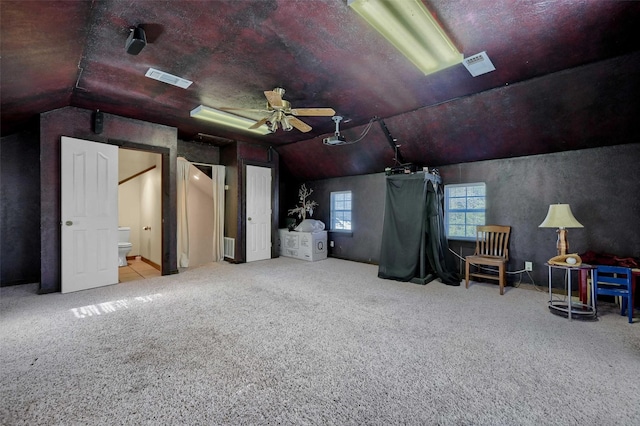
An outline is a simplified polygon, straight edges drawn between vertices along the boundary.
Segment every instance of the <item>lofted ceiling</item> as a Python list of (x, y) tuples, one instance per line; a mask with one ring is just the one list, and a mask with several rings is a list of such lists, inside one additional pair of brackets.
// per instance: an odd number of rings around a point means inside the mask
[[(433, 166), (635, 142), (640, 140), (636, 117), (640, 117), (640, 2), (581, 0), (423, 0), (465, 57), (486, 51), (497, 71), (472, 78), (462, 63), (426, 77), (341, 0), (183, 0), (1, 1), (0, 5), (1, 25), (1, 114), (2, 136), (19, 131), (40, 113), (69, 105), (176, 127), (180, 139), (220, 145), (229, 140), (266, 144), (277, 149), (286, 168), (298, 179), (305, 180), (379, 172), (401, 161)], [(328, 117), (300, 117), (313, 128), (308, 134), (295, 130), (259, 136), (190, 118), (189, 111), (201, 104), (211, 107), (262, 108), (265, 102), (263, 91), (283, 86), (293, 107), (331, 107), (344, 119), (339, 128), (348, 141), (357, 141), (374, 117), (368, 133), (357, 143), (340, 146), (325, 146), (322, 139), (333, 134), (336, 124)], [(150, 67), (194, 81), (186, 90), (144, 77)], [(148, 43), (138, 55), (125, 53), (125, 43), (132, 27), (144, 27)], [(400, 148), (398, 157), (382, 127), (383, 123)]]

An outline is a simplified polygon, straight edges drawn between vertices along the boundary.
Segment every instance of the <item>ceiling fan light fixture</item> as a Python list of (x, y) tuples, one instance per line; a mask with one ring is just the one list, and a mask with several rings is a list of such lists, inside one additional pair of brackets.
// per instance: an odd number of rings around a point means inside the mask
[(196, 118), (212, 122), (229, 127), (246, 131), (257, 134), (265, 135), (271, 132), (264, 125), (254, 129), (247, 128), (257, 123), (256, 120), (250, 119), (201, 105), (190, 111), (190, 116)]
[(389, 1), (381, 0), (348, 0), (348, 5), (361, 16), (381, 34), (426, 75), (433, 73), (463, 62), (463, 56), (420, 0)]
[(285, 131), (291, 131), (293, 128), (289, 120), (289, 118), (287, 115), (283, 114), (281, 122), (282, 128)]

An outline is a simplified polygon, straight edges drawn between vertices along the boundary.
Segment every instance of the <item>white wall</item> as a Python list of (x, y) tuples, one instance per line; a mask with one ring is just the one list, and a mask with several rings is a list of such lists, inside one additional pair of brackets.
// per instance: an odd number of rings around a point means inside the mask
[(132, 249), (128, 256), (140, 255), (140, 232), (141, 228), (140, 221), (140, 186), (141, 178), (139, 177), (123, 183), (119, 185), (118, 194), (119, 222), (119, 226), (131, 227), (130, 241), (132, 244)]
[[(140, 176), (140, 241), (141, 247), (140, 254), (147, 259), (159, 265), (162, 265), (162, 231), (161, 172), (161, 157), (159, 154), (156, 162), (157, 167), (145, 173)], [(150, 227), (150, 230), (141, 230), (145, 227)]]

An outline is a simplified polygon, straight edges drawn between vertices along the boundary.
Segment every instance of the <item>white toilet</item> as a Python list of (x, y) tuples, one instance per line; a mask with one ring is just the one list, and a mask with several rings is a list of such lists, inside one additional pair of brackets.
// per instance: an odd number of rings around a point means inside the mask
[(130, 227), (118, 227), (118, 261), (119, 267), (127, 266), (127, 262), (126, 255), (131, 251), (132, 247), (132, 243), (129, 242), (130, 236)]

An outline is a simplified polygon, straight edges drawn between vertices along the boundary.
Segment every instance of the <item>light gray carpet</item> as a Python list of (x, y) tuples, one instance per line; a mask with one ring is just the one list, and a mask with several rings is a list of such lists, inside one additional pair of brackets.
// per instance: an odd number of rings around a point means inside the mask
[(239, 265), (213, 264), (175, 275), (70, 294), (35, 295), (36, 285), (1, 288), (0, 321), (1, 366), (0, 423), (5, 424), (52, 425), (111, 424), (276, 424), (575, 425), (640, 425), (640, 321), (631, 324), (610, 309), (596, 322), (571, 321), (548, 313), (546, 293), (510, 287), (502, 297), (492, 283), (450, 288), (436, 281), (425, 286), (378, 279), (376, 266), (332, 259), (312, 263), (286, 258)]

